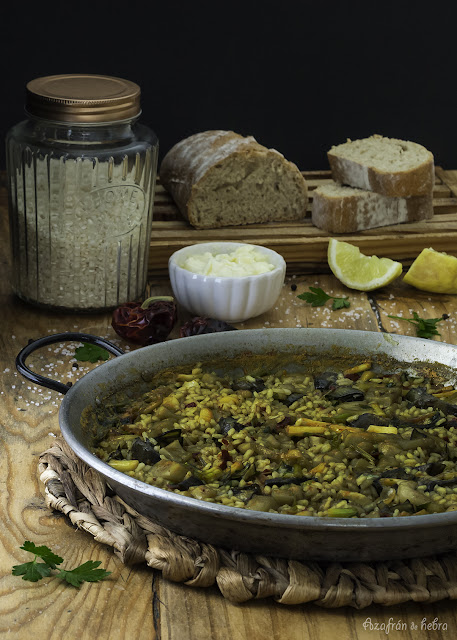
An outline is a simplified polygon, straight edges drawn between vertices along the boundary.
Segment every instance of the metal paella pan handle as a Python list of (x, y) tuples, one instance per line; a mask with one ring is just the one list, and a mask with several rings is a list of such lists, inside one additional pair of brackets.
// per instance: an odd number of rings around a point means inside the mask
[(65, 384), (60, 382), (33, 372), (30, 368), (26, 366), (25, 362), (29, 355), (35, 351), (45, 346), (55, 343), (65, 341), (73, 341), (93, 344), (104, 348), (115, 356), (123, 355), (124, 351), (112, 343), (100, 337), (77, 332), (66, 332), (52, 335), (32, 340), (20, 351), (16, 358), (16, 368), (21, 375), (31, 382), (51, 389), (63, 394), (67, 393), (72, 383)]

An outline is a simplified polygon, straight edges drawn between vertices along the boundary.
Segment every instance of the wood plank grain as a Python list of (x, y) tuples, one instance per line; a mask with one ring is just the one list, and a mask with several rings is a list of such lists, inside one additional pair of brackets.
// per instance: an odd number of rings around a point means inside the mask
[(441, 167), (436, 167), (435, 172), (436, 170), (436, 180), (440, 180), (442, 184), (449, 188), (451, 193), (455, 196), (457, 196), (457, 170), (446, 170)]
[[(445, 214), (435, 214), (432, 219), (413, 223), (406, 223), (399, 225), (391, 225), (359, 232), (355, 234), (342, 234), (337, 237), (342, 238), (364, 236), (385, 236), (401, 234), (437, 233), (446, 230), (453, 230), (457, 228), (457, 212), (452, 212)], [(183, 244), (188, 237), (192, 241), (217, 241), (221, 239), (221, 229), (194, 229), (183, 220), (173, 220), (171, 221), (156, 221), (153, 226), (151, 238), (151, 243), (158, 244), (168, 239), (179, 239)], [(330, 235), (312, 225), (311, 220), (305, 219), (301, 223), (277, 222), (248, 225), (242, 229), (243, 236), (252, 240), (261, 235), (265, 237), (290, 236), (317, 237)], [(226, 227), (222, 229), (223, 237), (240, 237), (240, 227)]]
[[(457, 217), (451, 214), (444, 221), (437, 215), (434, 224), (403, 225), (400, 233), (396, 226), (382, 228), (382, 232), (373, 230), (364, 231), (359, 234), (346, 234), (337, 238), (355, 245), (365, 254), (386, 257), (402, 262), (404, 267), (409, 266), (423, 249), (429, 247), (457, 256)], [(327, 252), (329, 235), (303, 223), (303, 229), (306, 233), (297, 231), (293, 234), (290, 228), (269, 226), (261, 229), (243, 231), (243, 239), (248, 242), (261, 245), (274, 250), (281, 254), (287, 262), (288, 273), (296, 273), (304, 269), (307, 272), (325, 273), (329, 271), (327, 260)], [(168, 259), (174, 251), (195, 243), (221, 240), (215, 230), (203, 232), (189, 230), (185, 235), (182, 231), (182, 223), (175, 221), (171, 223), (158, 223), (169, 227), (161, 226), (161, 233), (152, 236), (149, 260), (149, 277), (167, 273)], [(226, 241), (239, 241), (239, 230), (226, 228), (223, 238)]]
[[(215, 590), (209, 589), (203, 594), (189, 594), (183, 591), (185, 587), (171, 583), (163, 583), (162, 594), (171, 607), (167, 609), (161, 625), (161, 640), (246, 640), (311, 640), (383, 640), (387, 637), (397, 640), (415, 640), (419, 638), (429, 638), (435, 640), (450, 640), (457, 631), (457, 620), (453, 603), (437, 603), (422, 608), (418, 605), (401, 605), (391, 608), (373, 605), (361, 611), (344, 608), (344, 616), (341, 610), (326, 609), (305, 605), (286, 608), (273, 602), (267, 605), (262, 601), (239, 605), (234, 605), (222, 601)], [(436, 619), (435, 625), (441, 624), (443, 628), (429, 631), (425, 628), (427, 624), (432, 625)], [(200, 615), (198, 621), (191, 613), (192, 607), (198, 606)], [(395, 624), (399, 629), (392, 628)]]

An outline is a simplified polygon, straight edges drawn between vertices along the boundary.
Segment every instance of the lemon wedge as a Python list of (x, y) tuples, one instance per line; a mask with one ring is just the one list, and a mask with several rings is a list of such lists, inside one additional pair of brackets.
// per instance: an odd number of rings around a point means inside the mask
[(370, 291), (387, 285), (401, 275), (402, 271), (402, 264), (387, 258), (380, 258), (376, 256), (367, 256), (361, 253), (358, 247), (342, 241), (330, 238), (328, 248), (328, 263), (335, 276), (344, 284), (350, 288), (362, 291)]
[(404, 282), (422, 290), (436, 293), (457, 294), (457, 258), (442, 252), (438, 252), (431, 248), (425, 248), (414, 261), (403, 279)]

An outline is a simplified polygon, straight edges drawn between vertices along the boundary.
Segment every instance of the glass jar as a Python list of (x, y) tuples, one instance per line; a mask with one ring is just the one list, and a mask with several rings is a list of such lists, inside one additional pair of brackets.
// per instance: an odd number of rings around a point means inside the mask
[(26, 111), (28, 119), (11, 128), (7, 135), (6, 146), (14, 292), (23, 300), (48, 308), (72, 311), (99, 311), (142, 298), (146, 284), (159, 141), (153, 131), (138, 122), (140, 111), (140, 88), (135, 83), (118, 78), (90, 75), (60, 75), (35, 79), (28, 83), (26, 93)]

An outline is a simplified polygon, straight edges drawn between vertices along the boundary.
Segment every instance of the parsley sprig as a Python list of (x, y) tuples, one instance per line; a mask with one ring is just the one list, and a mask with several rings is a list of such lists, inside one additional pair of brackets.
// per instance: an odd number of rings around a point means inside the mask
[(79, 347), (75, 350), (75, 357), (78, 361), (95, 363), (99, 360), (106, 360), (109, 358), (109, 354), (107, 350), (97, 345), (88, 343), (83, 343), (83, 346)]
[(441, 336), (436, 326), (440, 322), (449, 318), (448, 314), (444, 314), (439, 318), (435, 318), (427, 319), (421, 318), (417, 312), (413, 312), (413, 318), (407, 318), (399, 316), (388, 315), (389, 318), (405, 321), (415, 325), (416, 333), (418, 337), (426, 338), (430, 339), (435, 335)]
[(46, 545), (36, 546), (32, 541), (25, 541), (20, 548), (34, 554), (34, 560), (25, 563), (13, 566), (12, 570), (12, 574), (16, 576), (22, 576), (23, 580), (34, 582), (50, 576), (52, 571), (56, 571), (55, 577), (62, 579), (72, 586), (79, 588), (83, 582), (96, 582), (102, 580), (111, 574), (111, 572), (96, 568), (102, 563), (99, 561), (88, 561), (72, 570), (66, 570), (57, 566), (64, 562), (63, 558), (55, 554)]
[(343, 308), (347, 308), (351, 305), (348, 297), (336, 297), (328, 295), (322, 288), (314, 287), (309, 286), (310, 291), (298, 295), (297, 297), (304, 300), (312, 305), (313, 307), (325, 305), (329, 300), (333, 300), (332, 305), (332, 309), (335, 310)]

